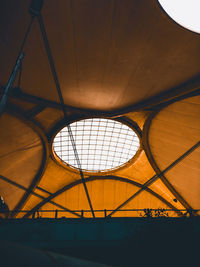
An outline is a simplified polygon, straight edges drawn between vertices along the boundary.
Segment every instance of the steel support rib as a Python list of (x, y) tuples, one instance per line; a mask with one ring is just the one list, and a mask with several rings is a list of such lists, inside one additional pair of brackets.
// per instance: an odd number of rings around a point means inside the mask
[(152, 184), (159, 178), (170, 170), (180, 162), (194, 151), (200, 146), (200, 141), (197, 142), (197, 143), (188, 150), (181, 156), (166, 168), (161, 172), (160, 173), (155, 175), (146, 182), (143, 185), (141, 189), (140, 189), (125, 201), (121, 204), (113, 211), (106, 217), (109, 217), (111, 216), (120, 209), (127, 204), (143, 191), (149, 186)]
[[(126, 113), (141, 110), (147, 110), (157, 107), (155, 108), (160, 107), (170, 103), (173, 103), (182, 99), (186, 99), (184, 98), (189, 97), (195, 96), (200, 94), (200, 89), (198, 89), (191, 87), (192, 91), (188, 90), (190, 92), (185, 92), (185, 94), (179, 96), (174, 96), (174, 99), (170, 99), (166, 98), (161, 104), (159, 101), (156, 101), (157, 97), (155, 96), (151, 101), (155, 104), (150, 105), (148, 101), (141, 104), (143, 106), (140, 106), (140, 102), (132, 107), (128, 107), (123, 109), (119, 109), (114, 111), (108, 111), (92, 110), (81, 108), (74, 107), (65, 105), (65, 107), (68, 111), (73, 112), (84, 114), (88, 116), (93, 116), (95, 112), (95, 115), (104, 116), (108, 117), (109, 116), (117, 116), (122, 115)], [(10, 99), (11, 98), (18, 99), (31, 103), (42, 105), (42, 106), (57, 109), (59, 110), (62, 109), (61, 104), (47, 99), (42, 98), (38, 96), (31, 95), (26, 92), (24, 92), (18, 88), (14, 88), (19, 90), (14, 93), (13, 92), (9, 94)], [(3, 92), (4, 88), (1, 84), (0, 87), (0, 96)]]
[(35, 105), (35, 106), (26, 112), (26, 117), (28, 118), (32, 118), (34, 117), (43, 111), (46, 107), (42, 105), (38, 104)]
[[(0, 179), (17, 187), (41, 199), (45, 200), (46, 198), (39, 194), (34, 192), (27, 188), (22, 185), (19, 184), (1, 175), (0, 174)], [(66, 208), (59, 204), (55, 202), (50, 200), (49, 203), (53, 204), (53, 205), (58, 207), (75, 215), (76, 216), (81, 218), (81, 214), (80, 216), (79, 214), (75, 212), (70, 210), (71, 209)]]
[(51, 51), (50, 47), (45, 28), (42, 16), (40, 13), (38, 16), (37, 16), (44, 43), (46, 51), (50, 66), (52, 74), (55, 84), (60, 101), (62, 108), (64, 116), (65, 122), (66, 120), (67, 127), (71, 142), (73, 147), (74, 153), (77, 163), (81, 178), (84, 188), (87, 198), (92, 214), (92, 215), (95, 219), (95, 216), (91, 201), (87, 187), (85, 181), (80, 161), (76, 147), (75, 141), (73, 135), (70, 125), (68, 124), (68, 120), (65, 108), (64, 100), (62, 94), (60, 85), (55, 67)]
[[(50, 194), (48, 197), (43, 200), (38, 204), (31, 209), (33, 210), (28, 211), (27, 214), (24, 215), (24, 218), (28, 217), (34, 212), (38, 210), (47, 203), (51, 200), (70, 189), (82, 183), (82, 181), (80, 180), (75, 180), (77, 181), (73, 182), (72, 183), (65, 186), (54, 193)], [(92, 177), (85, 178), (86, 183), (87, 182), (90, 182), (98, 180), (108, 180), (119, 181), (131, 184), (140, 188), (144, 187), (143, 186), (143, 185), (130, 179), (117, 176), (90, 176)], [(161, 196), (149, 188), (147, 186), (144, 190), (151, 194), (155, 197), (157, 198), (172, 209), (179, 215), (181, 216), (182, 215), (180, 211), (177, 209), (170, 203)], [(41, 190), (49, 194), (50, 193), (42, 188), (38, 188)]]
[[(149, 130), (153, 119), (162, 109), (159, 108), (149, 116), (149, 117), (146, 121), (143, 130), (143, 140), (142, 138), (143, 143), (143, 147), (147, 156), (148, 159), (151, 165), (157, 174), (159, 174), (161, 171), (158, 166), (152, 154), (149, 143)], [(192, 207), (190, 205), (183, 197), (174, 187), (163, 174), (160, 178), (161, 180), (179, 202), (187, 209), (192, 209)], [(167, 106), (169, 104), (168, 102)]]

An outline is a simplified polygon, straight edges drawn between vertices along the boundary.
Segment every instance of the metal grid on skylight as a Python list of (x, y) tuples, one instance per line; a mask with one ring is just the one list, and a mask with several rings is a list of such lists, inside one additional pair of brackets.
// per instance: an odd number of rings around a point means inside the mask
[[(139, 147), (139, 139), (136, 133), (131, 128), (124, 124), (115, 120), (99, 118), (93, 118), (91, 119), (85, 119), (70, 124), (79, 158), (82, 170), (95, 172), (104, 171), (118, 167), (130, 160), (136, 153)], [(73, 167), (78, 168), (78, 166), (74, 153), (67, 127), (65, 127), (54, 137), (53, 146), (55, 152), (60, 159)]]

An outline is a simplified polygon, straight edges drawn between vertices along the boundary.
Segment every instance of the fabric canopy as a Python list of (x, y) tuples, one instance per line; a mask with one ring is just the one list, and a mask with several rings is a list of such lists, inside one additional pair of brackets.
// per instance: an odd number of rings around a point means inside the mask
[[(181, 209), (200, 209), (199, 184), (200, 168), (199, 164), (200, 154), (199, 148), (200, 126), (199, 70), (200, 66), (198, 55), (200, 40), (197, 34), (183, 29), (164, 14), (157, 2), (153, 0), (131, 1), (127, 0), (119, 1), (104, 0), (58, 1), (44, 1), (42, 15), (64, 101), (68, 123), (87, 118), (97, 117), (121, 120), (125, 124), (130, 124), (140, 137), (140, 148), (135, 157), (122, 167), (110, 171), (93, 173), (84, 172), (84, 178), (94, 210), (96, 217), (103, 217), (113, 211), (113, 216), (145, 216), (143, 211), (120, 211), (120, 209), (174, 209), (168, 212), (168, 216), (182, 216)], [(91, 217), (90, 208), (78, 170), (66, 165), (55, 157), (52, 146), (53, 138), (59, 130), (66, 125), (51, 71), (37, 18), (35, 18), (24, 49), (25, 57), (22, 64), (21, 76), (17, 77), (15, 85), (21, 87), (10, 92), (5, 110), (0, 119), (0, 193), (11, 210), (23, 210), (11, 214), (18, 217), (30, 216), (38, 209), (42, 217), (54, 217), (56, 212), (44, 212), (44, 210), (64, 210), (55, 216), (78, 217), (83, 213), (85, 217)], [(1, 36), (0, 41), (0, 52), (1, 62), (0, 75), (1, 95), (3, 92), (14, 64), (30, 18), (28, 11), (29, 1), (22, 0), (18, 1), (8, 0), (0, 3)]]

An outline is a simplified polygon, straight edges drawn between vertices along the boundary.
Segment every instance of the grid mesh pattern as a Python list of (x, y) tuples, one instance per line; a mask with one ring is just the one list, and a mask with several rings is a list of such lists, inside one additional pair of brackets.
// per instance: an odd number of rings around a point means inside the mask
[[(86, 171), (94, 171), (92, 172), (104, 171), (118, 167), (130, 160), (136, 153), (139, 147), (139, 139), (136, 133), (129, 127), (119, 122), (109, 119), (95, 118), (78, 121), (70, 124), (80, 161), (82, 169)], [(78, 167), (71, 142), (67, 127), (65, 127), (54, 137), (53, 146), (55, 152), (60, 159), (66, 163), (78, 169)]]

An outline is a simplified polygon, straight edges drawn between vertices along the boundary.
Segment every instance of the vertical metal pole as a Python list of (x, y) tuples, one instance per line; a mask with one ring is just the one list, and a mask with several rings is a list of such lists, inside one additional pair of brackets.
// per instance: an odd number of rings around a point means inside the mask
[(107, 216), (107, 210), (105, 208), (104, 213), (105, 219)]
[(58, 215), (58, 210), (56, 208), (55, 213), (55, 219), (57, 219)]
[(35, 212), (33, 212), (32, 217), (33, 220), (35, 217)]
[(84, 215), (84, 210), (81, 210), (81, 216), (83, 219)]

